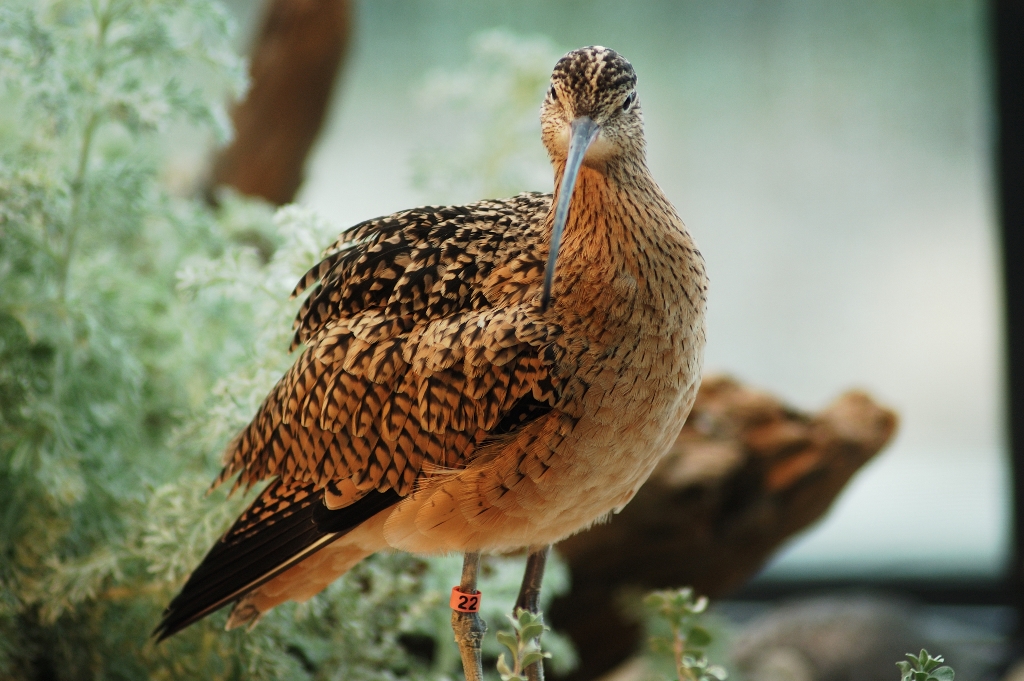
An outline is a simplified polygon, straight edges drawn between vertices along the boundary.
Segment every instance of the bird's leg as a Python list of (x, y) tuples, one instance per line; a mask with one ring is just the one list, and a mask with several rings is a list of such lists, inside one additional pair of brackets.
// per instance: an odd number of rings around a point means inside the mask
[(458, 590), (462, 595), (478, 594), (472, 602), (473, 608), (471, 612), (457, 610), (453, 601), (452, 626), (461, 655), (466, 681), (483, 681), (481, 654), (481, 646), (486, 630), (486, 624), (475, 610), (479, 605), (479, 593), (476, 588), (480, 552), (467, 552), (464, 556), (462, 575)]
[[(514, 609), (514, 616), (518, 616), (519, 610), (526, 610), (536, 615), (540, 615), (540, 596), (541, 586), (547, 559), (551, 549), (550, 544), (540, 548), (532, 547), (529, 551), (522, 584)], [(543, 660), (528, 665), (525, 670), (527, 677), (530, 681), (544, 681)]]

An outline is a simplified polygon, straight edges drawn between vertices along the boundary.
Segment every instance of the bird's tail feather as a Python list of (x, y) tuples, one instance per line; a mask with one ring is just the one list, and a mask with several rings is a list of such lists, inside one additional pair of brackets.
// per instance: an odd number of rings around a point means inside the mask
[(253, 503), (224, 536), (212, 548), (165, 611), (153, 635), (161, 641), (231, 602), (236, 601), (345, 535), (365, 521), (398, 502), (401, 498), (393, 491), (369, 493), (348, 506), (332, 510), (327, 508), (312, 487), (294, 487), (275, 480)]
[(317, 594), (368, 556), (388, 547), (383, 530), (388, 512), (383, 512), (363, 523), (329, 545), (251, 591), (237, 601), (232, 609), (227, 622), (226, 629), (244, 626), (253, 627), (263, 614), (280, 604), (289, 600), (303, 602)]

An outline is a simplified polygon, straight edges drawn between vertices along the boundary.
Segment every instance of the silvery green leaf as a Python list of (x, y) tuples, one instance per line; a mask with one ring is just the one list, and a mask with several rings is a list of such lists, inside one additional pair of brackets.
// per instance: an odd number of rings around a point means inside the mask
[(521, 660), (521, 664), (524, 668), (535, 662), (545, 659), (550, 656), (540, 652), (534, 651), (525, 654)]
[(717, 665), (711, 665), (707, 667), (706, 672), (709, 675), (719, 680), (717, 681), (725, 681), (728, 677), (728, 672), (724, 667)]
[(497, 660), (496, 667), (502, 680), (503, 681), (526, 681), (521, 675), (515, 674), (513, 670), (509, 667), (505, 660), (504, 654), (502, 652)]
[(496, 635), (497, 641), (508, 648), (514, 656), (518, 651), (519, 641), (515, 635), (506, 631), (498, 631)]
[(524, 625), (520, 631), (520, 638), (523, 640), (531, 640), (541, 635), (545, 629), (545, 625), (538, 623), (531, 623), (531, 624)]
[(712, 638), (711, 634), (701, 627), (695, 626), (690, 631), (687, 637), (687, 645), (698, 648), (702, 648), (708, 646), (712, 642)]

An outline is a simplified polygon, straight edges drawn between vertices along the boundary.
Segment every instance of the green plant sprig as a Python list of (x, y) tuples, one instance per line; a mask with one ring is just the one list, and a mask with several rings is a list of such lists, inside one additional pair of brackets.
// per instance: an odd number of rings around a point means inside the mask
[(646, 597), (644, 603), (669, 624), (672, 632), (671, 637), (652, 637), (651, 644), (655, 650), (672, 653), (679, 681), (725, 681), (728, 673), (723, 667), (709, 663), (705, 650), (712, 642), (712, 635), (699, 624), (700, 616), (707, 610), (708, 600), (705, 596), (695, 597), (692, 589), (688, 587), (676, 590), (654, 591)]
[(901, 681), (953, 681), (955, 672), (951, 667), (943, 664), (946, 660), (940, 655), (932, 656), (923, 648), (918, 655), (906, 654), (910, 661), (902, 661), (895, 663), (901, 672)]
[(545, 652), (541, 649), (540, 638), (543, 632), (550, 630), (544, 625), (542, 615), (533, 613), (524, 609), (516, 609), (516, 617), (508, 616), (513, 628), (513, 632), (501, 631), (497, 632), (497, 640), (510, 651), (512, 662), (511, 666), (506, 662), (504, 653), (500, 654), (496, 666), (502, 681), (527, 681), (527, 668), (531, 665), (551, 657), (550, 653)]

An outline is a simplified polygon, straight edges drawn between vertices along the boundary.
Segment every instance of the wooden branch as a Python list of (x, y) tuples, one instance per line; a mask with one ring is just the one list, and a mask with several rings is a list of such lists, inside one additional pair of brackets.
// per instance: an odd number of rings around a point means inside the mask
[(824, 411), (812, 417), (787, 408), (774, 397), (743, 386), (727, 377), (705, 378), (692, 413), (671, 451), (631, 503), (609, 522), (563, 541), (556, 548), (571, 566), (572, 592), (556, 600), (549, 612), (554, 627), (572, 636), (582, 663), (570, 677), (575, 681), (592, 679), (614, 668), (637, 650), (641, 633), (639, 621), (622, 610), (623, 596), (653, 589), (691, 585), (700, 593), (719, 598), (744, 585), (784, 541), (822, 516), (854, 473), (889, 441), (896, 429), (897, 416), (860, 392), (847, 392)]
[(292, 202), (303, 180), (305, 160), (323, 125), (335, 82), (347, 48), (352, 24), (351, 3), (347, 0), (270, 0), (252, 55), (250, 69), (251, 87), (245, 98), (233, 108), (234, 139), (215, 159), (206, 194), (213, 201), (215, 187), (229, 185), (246, 195), (262, 197), (277, 205)]

